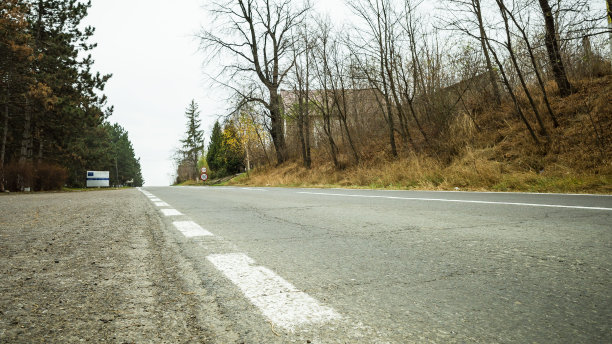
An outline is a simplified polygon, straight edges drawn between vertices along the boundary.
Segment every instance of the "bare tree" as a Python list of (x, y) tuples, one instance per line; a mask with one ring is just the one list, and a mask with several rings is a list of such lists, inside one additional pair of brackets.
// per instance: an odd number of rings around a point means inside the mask
[(485, 29), (483, 20), (482, 15), (482, 11), (480, 3), (480, 0), (471, 0), (471, 5), (476, 16), (479, 31), (480, 35), (479, 39), (485, 58), (488, 73), (490, 82), (492, 87), (495, 100), (497, 105), (501, 105), (501, 97), (498, 86), (496, 73), (493, 68), (485, 40)]
[(528, 37), (525, 29), (518, 21), (512, 11), (509, 11), (504, 5), (502, 9), (504, 9), (519, 31), (526, 45), (526, 48), (531, 61), (536, 78), (539, 86), (542, 93), (543, 99), (548, 111), (549, 116), (553, 122), (555, 128), (559, 126), (558, 122), (551, 107), (546, 90), (543, 79), (539, 70), (534, 54), (534, 50), (531, 45), (530, 41)]
[(609, 42), (609, 46), (610, 52), (609, 50), (610, 58), (611, 63), (612, 61), (612, 0), (606, 0), (607, 10), (606, 17), (608, 24), (609, 36), (608, 38)]
[(548, 134), (546, 128), (541, 117), (537, 106), (526, 83), (526, 82), (516, 57), (513, 47), (510, 28), (508, 18), (508, 12), (510, 12), (505, 6), (503, 0), (495, 0), (500, 10), (503, 20), (505, 30), (506, 38), (506, 42), (503, 44), (506, 48), (509, 54), (511, 60), (514, 66), (516, 74), (518, 77), (524, 92), (531, 106), (537, 121), (540, 127), (540, 133), (545, 136), (549, 135)]
[(312, 163), (310, 141), (310, 85), (311, 59), (312, 61), (311, 53), (313, 42), (309, 35), (308, 28), (304, 26), (300, 28), (295, 44), (298, 46), (294, 50), (294, 55), (293, 90), (294, 95), (297, 99), (296, 119), (303, 163), (305, 168), (310, 168)]
[(572, 93), (572, 86), (568, 80), (564, 65), (562, 60), (558, 42), (557, 39), (557, 32), (555, 28), (555, 22), (553, 16), (552, 10), (549, 4), (548, 0), (538, 0), (544, 17), (545, 27), (545, 44), (555, 80), (558, 86), (560, 95), (563, 96), (567, 96)]
[[(259, 130), (260, 124), (257, 119), (266, 118), (257, 115), (256, 111), (253, 107), (249, 106), (245, 111), (252, 124), (259, 143), (264, 154), (265, 159), (268, 164), (272, 164), (270, 159), (266, 148), (266, 144), (264, 140), (264, 135), (266, 135), (266, 130)], [(265, 127), (265, 122), (260, 125)]]
[[(353, 55), (359, 60), (363, 70), (371, 84), (375, 88), (382, 94), (385, 117), (388, 125), (389, 142), (391, 149), (391, 153), (394, 157), (398, 157), (397, 146), (395, 140), (395, 125), (393, 103), (388, 71), (392, 71), (390, 64), (390, 44), (389, 39), (393, 33), (390, 32), (391, 12), (391, 5), (389, 0), (362, 0), (349, 3), (354, 12), (365, 21), (369, 31), (364, 32), (366, 42), (359, 45), (355, 44), (352, 51)], [(370, 73), (367, 61), (363, 61), (364, 57), (354, 50), (356, 45), (363, 49), (370, 61), (377, 63), (377, 70)], [(375, 47), (368, 46), (370, 42), (374, 42)]]
[(330, 69), (327, 58), (329, 54), (331, 28), (329, 23), (319, 19), (315, 49), (312, 50), (315, 77), (319, 88), (313, 100), (313, 103), (320, 113), (323, 120), (323, 130), (326, 136), (329, 145), (331, 158), (336, 168), (340, 168), (340, 163), (338, 159), (339, 150), (334, 138), (331, 118), (334, 111), (333, 97), (330, 85), (331, 81), (331, 77), (328, 72)]
[[(441, 22), (445, 23), (445, 27), (451, 27), (470, 37), (477, 40), (480, 44), (485, 60), (488, 77), (493, 93), (494, 100), (497, 105), (501, 105), (501, 94), (498, 85), (498, 76), (493, 66), (490, 55), (489, 49), (487, 48), (484, 16), (481, 4), (481, 0), (447, 0), (448, 4), (454, 5), (447, 8), (448, 12), (453, 16), (451, 20), (441, 19)], [(478, 34), (475, 33), (477, 30)]]
[(398, 19), (396, 19), (397, 15), (393, 13), (391, 4), (383, 2), (381, 8), (382, 20), (380, 20), (382, 29), (384, 36), (385, 48), (386, 52), (383, 56), (383, 65), (388, 83), (388, 88), (393, 102), (398, 115), (400, 126), (400, 134), (404, 141), (408, 140), (413, 148), (416, 148), (408, 127), (408, 120), (405, 109), (402, 103), (400, 92), (400, 87), (396, 71), (402, 60), (399, 45), (397, 41), (400, 34), (396, 32)]
[[(403, 97), (403, 103), (407, 103), (411, 114), (421, 134), (424, 138), (426, 142), (429, 142), (428, 138), (418, 117), (414, 102), (417, 90), (419, 84), (423, 85), (422, 80), (422, 69), (419, 61), (418, 54), (416, 34), (419, 22), (415, 15), (415, 11), (416, 7), (409, 0), (405, 0), (405, 4), (404, 21), (402, 27), (408, 39), (408, 48), (411, 54), (398, 54), (398, 61), (395, 65), (400, 91)], [(402, 58), (403, 55), (410, 56), (410, 63)], [(412, 87), (412, 92), (409, 91)]]
[(529, 132), (532, 138), (537, 145), (540, 145), (540, 142), (535, 133), (529, 122), (525, 116), (522, 110), (514, 92), (512, 85), (509, 80), (502, 63), (490, 41), (485, 35), (485, 41), (497, 66), (502, 77), (502, 79), (515, 106), (516, 112), (521, 120), (525, 125)]
[(241, 93), (237, 87), (227, 82), (223, 83), (242, 95), (247, 102), (258, 102), (266, 107), (271, 124), (270, 132), (276, 152), (277, 162), (282, 164), (287, 158), (287, 152), (284, 129), (284, 123), (279, 88), (294, 63), (293, 47), (291, 33), (304, 20), (305, 14), (310, 7), (308, 3), (296, 10), (289, 0), (224, 0), (214, 2), (210, 11), (215, 17), (215, 28), (203, 30), (200, 36), (202, 48), (209, 52), (211, 57), (218, 57), (228, 54), (238, 59), (224, 66), (222, 73), (227, 73), (230, 79), (239, 80), (239, 76), (256, 77), (267, 92), (259, 92), (255, 89), (247, 93)]
[[(347, 86), (347, 71), (346, 73), (347, 65), (345, 57), (340, 50), (341, 49), (340, 44), (337, 40), (334, 40), (331, 45), (331, 50), (328, 56), (322, 57), (327, 60), (324, 65), (329, 69), (326, 71), (330, 77), (330, 90), (333, 97), (333, 102), (336, 108), (341, 127), (344, 128), (355, 163), (359, 163), (359, 155), (348, 126), (348, 115), (349, 117), (348, 104), (349, 100)], [(357, 90), (353, 90), (355, 93)]]

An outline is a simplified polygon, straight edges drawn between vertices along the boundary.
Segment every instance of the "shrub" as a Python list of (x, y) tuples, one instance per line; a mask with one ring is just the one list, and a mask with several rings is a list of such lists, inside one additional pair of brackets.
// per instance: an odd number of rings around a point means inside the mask
[(52, 163), (39, 163), (37, 167), (31, 162), (20, 163), (18, 162), (11, 162), (5, 166), (4, 176), (5, 180), (5, 189), (12, 191), (23, 191), (24, 187), (29, 187), (33, 190), (60, 190), (65, 184), (68, 178), (68, 171), (65, 167)]
[(34, 179), (34, 171), (33, 164), (30, 162), (18, 163), (20, 162), (11, 162), (5, 166), (5, 173), (6, 189), (13, 191), (22, 191), (24, 187), (32, 187)]
[(42, 190), (60, 190), (65, 184), (67, 180), (68, 176), (68, 170), (64, 167), (57, 164), (49, 163), (39, 163), (37, 171), (37, 189)]

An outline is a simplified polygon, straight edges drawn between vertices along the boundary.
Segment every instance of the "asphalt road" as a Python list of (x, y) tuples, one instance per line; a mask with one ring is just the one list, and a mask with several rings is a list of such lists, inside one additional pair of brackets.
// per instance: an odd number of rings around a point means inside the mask
[(215, 297), (220, 313), (231, 323), (240, 340), (249, 343), (272, 342), (379, 342), (588, 343), (612, 343), (611, 269), (612, 265), (612, 196), (498, 193), (434, 192), (218, 187), (149, 187), (141, 189), (157, 206), (168, 230), (172, 231), (181, 253), (201, 275), (203, 287)]

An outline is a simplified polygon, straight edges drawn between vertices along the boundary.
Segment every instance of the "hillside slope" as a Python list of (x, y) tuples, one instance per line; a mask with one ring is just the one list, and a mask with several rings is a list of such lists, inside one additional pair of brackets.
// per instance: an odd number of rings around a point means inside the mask
[[(298, 158), (279, 166), (256, 169), (231, 181), (235, 185), (326, 187), (386, 188), (395, 189), (466, 190), (598, 193), (612, 193), (612, 75), (592, 80), (575, 81), (576, 92), (567, 98), (551, 97), (551, 106), (561, 125), (555, 129), (548, 121), (548, 137), (539, 136), (541, 143), (536, 144), (515, 114), (511, 103), (507, 102), (500, 107), (486, 110), (475, 118), (476, 125), (468, 116), (459, 116), (449, 123), (446, 134), (430, 145), (419, 147), (419, 151), (404, 151), (399, 159), (390, 159), (384, 152), (385, 148), (382, 139), (379, 147), (371, 147), (370, 152), (364, 152), (367, 158), (358, 165), (339, 170), (322, 158), (323, 152), (314, 152), (313, 169), (305, 169)], [(543, 116), (545, 107), (540, 103)], [(553, 85), (549, 93), (555, 94)]]

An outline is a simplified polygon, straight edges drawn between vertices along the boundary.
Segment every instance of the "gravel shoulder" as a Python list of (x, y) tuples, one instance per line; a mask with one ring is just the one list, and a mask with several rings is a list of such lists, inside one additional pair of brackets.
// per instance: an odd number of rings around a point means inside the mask
[(0, 338), (0, 342), (105, 342), (122, 343), (145, 342), (207, 342), (217, 343), (236, 342), (237, 338), (228, 323), (223, 321), (214, 297), (206, 292), (194, 268), (180, 253), (180, 247), (168, 233), (156, 210), (136, 189), (94, 192), (54, 193), (0, 196)]

